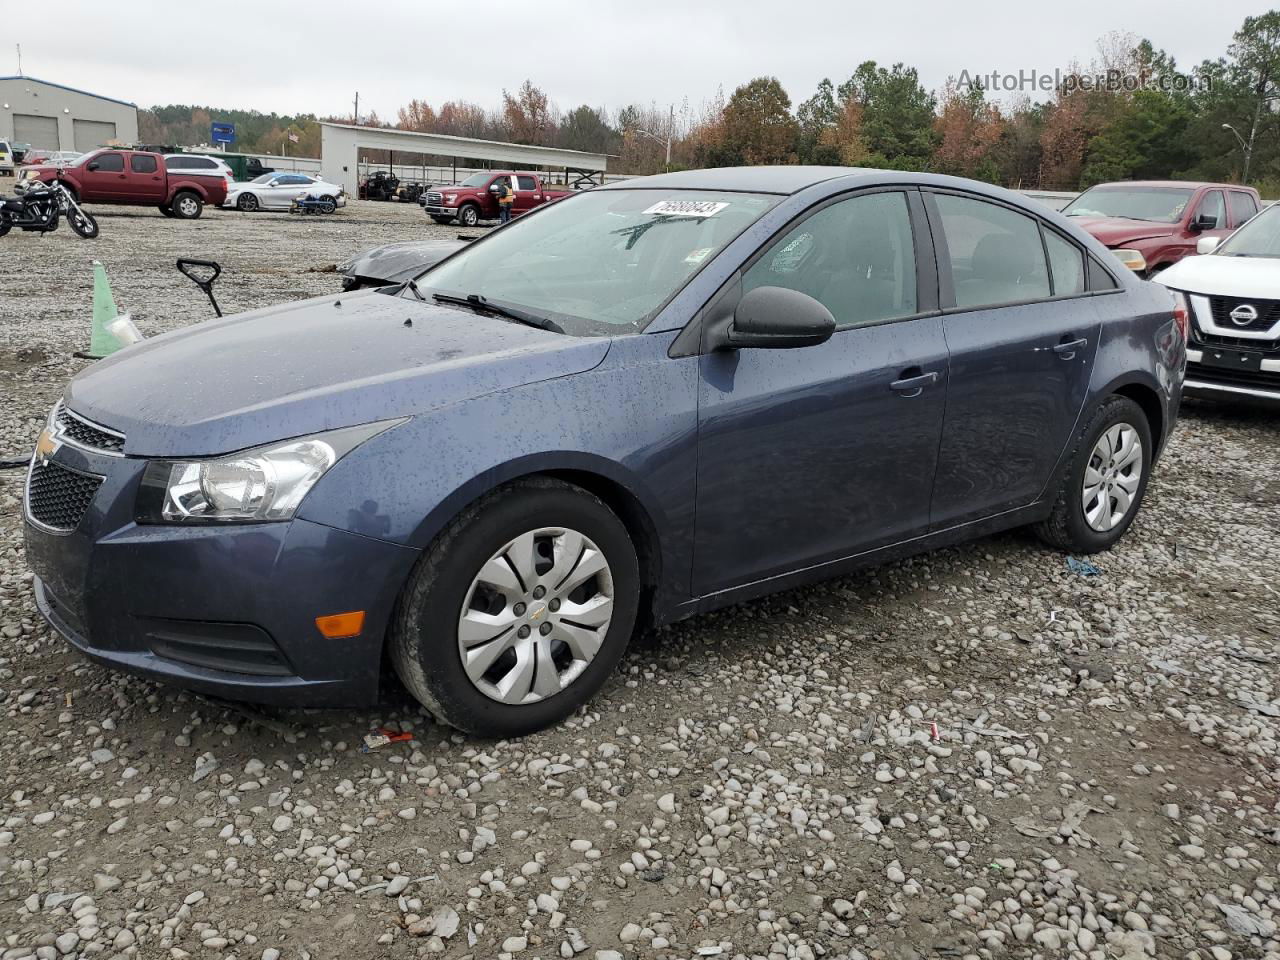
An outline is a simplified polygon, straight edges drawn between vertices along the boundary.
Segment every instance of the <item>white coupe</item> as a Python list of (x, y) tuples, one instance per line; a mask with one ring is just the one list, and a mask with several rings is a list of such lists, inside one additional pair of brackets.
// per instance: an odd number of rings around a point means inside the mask
[(1280, 403), (1280, 205), (1271, 205), (1221, 242), (1217, 237), (1202, 237), (1196, 246), (1200, 256), (1187, 257), (1157, 275), (1155, 281), (1185, 297), (1190, 309), (1192, 325), (1184, 394), (1222, 400), (1247, 399)]
[(344, 187), (302, 174), (277, 171), (261, 175), (251, 181), (235, 183), (229, 186), (227, 196), (223, 206), (245, 211), (268, 210), (288, 210), (293, 200), (303, 195), (315, 198), (326, 196), (333, 199), (335, 208), (345, 206), (346, 200)]

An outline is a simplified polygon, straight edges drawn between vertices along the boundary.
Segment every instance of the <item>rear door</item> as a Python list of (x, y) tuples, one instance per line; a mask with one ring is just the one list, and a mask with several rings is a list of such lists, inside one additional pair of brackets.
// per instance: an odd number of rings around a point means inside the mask
[(1253, 195), (1245, 191), (1233, 190), (1228, 193), (1228, 202), (1232, 228), (1237, 229), (1258, 213), (1257, 203)]
[(1019, 208), (959, 192), (928, 190), (925, 194), (937, 244), (941, 294), (945, 310), (944, 328), (951, 364), (944, 426), (932, 503), (931, 527), (936, 531), (1034, 503), (1049, 482), (1056, 463), (1073, 436), (1087, 393), (1102, 324), (1086, 285), (1084, 250), (1069, 238)]
[[(948, 354), (936, 306), (937, 284), (927, 226), (916, 190), (886, 189), (837, 198), (805, 216), (755, 256), (741, 274), (741, 292), (760, 286), (780, 286), (806, 293), (825, 304), (837, 320), (837, 330), (828, 342), (807, 348), (718, 351), (700, 357), (699, 449), (693, 589), (699, 597), (924, 534), (928, 526), (930, 499), (943, 421)], [(695, 259), (710, 252), (694, 247), (684, 255)]]
[(133, 153), (128, 155), (129, 175), (125, 182), (125, 190), (127, 197), (131, 200), (159, 205), (166, 201), (167, 187), (165, 172), (161, 169), (158, 155), (145, 153)]
[(516, 185), (515, 202), (513, 213), (517, 214), (526, 212), (538, 205), (541, 201), (539, 182), (535, 176), (520, 174), (512, 178)]
[(94, 156), (78, 169), (78, 178), (81, 183), (81, 195), (87, 201), (118, 201), (126, 196), (127, 177), (125, 154), (115, 151), (104, 151)]

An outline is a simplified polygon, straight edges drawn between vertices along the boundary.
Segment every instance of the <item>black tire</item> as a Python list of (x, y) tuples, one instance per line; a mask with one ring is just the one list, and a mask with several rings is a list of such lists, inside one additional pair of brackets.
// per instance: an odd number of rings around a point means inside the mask
[[(634, 546), (623, 523), (600, 499), (580, 488), (548, 478), (528, 478), (508, 485), (467, 507), (444, 530), (420, 560), (402, 594), (393, 623), (389, 649), (391, 661), (405, 686), (436, 718), (467, 733), (489, 737), (517, 737), (540, 730), (567, 717), (600, 689), (622, 656), (634, 628), (640, 591), (638, 562)], [(613, 584), (612, 618), (599, 650), (576, 679), (559, 692), (532, 703), (516, 705), (502, 703), (485, 695), (468, 677), (458, 651), (457, 621), (476, 574), (502, 545), (532, 528), (563, 525), (586, 535), (599, 547), (609, 566)], [(431, 632), (429, 624), (447, 624), (446, 628)]]
[[(1153, 448), (1150, 426), (1141, 407), (1130, 398), (1114, 395), (1103, 402), (1082, 430), (1063, 472), (1050, 516), (1034, 526), (1036, 534), (1047, 544), (1068, 552), (1091, 554), (1106, 550), (1113, 546), (1128, 529), (1139, 511), (1150, 476)], [(1086, 519), (1082, 496), (1084, 477), (1095, 447), (1103, 433), (1115, 425), (1127, 423), (1137, 431), (1142, 446), (1141, 461), (1142, 472), (1131, 506), (1123, 519), (1108, 531), (1102, 532), (1094, 529)]]
[(84, 239), (96, 239), (100, 233), (98, 223), (92, 215), (77, 206), (69, 208), (66, 217), (67, 223), (71, 230)]
[(465, 203), (459, 210), (457, 217), (458, 222), (461, 226), (468, 227), (475, 227), (478, 223), (480, 219), (480, 211), (478, 206), (472, 203)]
[(321, 199), (319, 207), (321, 212), (325, 214), (332, 214), (336, 211), (337, 207), (336, 201), (333, 198), (325, 197)]
[(158, 208), (162, 214), (168, 218), (174, 218), (176, 215), (171, 207), (167, 205), (160, 205)]
[(60, 181), (62, 185), (74, 200), (79, 201), (80, 197), (77, 191), (70, 182), (65, 180)]
[(255, 194), (249, 193), (242, 193), (237, 199), (237, 209), (244, 212), (256, 212), (260, 207), (259, 201)]
[(440, 225), (448, 225), (453, 221), (454, 217), (432, 215), (431, 218), (434, 222)]
[(203, 207), (203, 202), (196, 192), (182, 191), (177, 194), (170, 205), (174, 212), (175, 218), (180, 219), (198, 219), (201, 215)]
[(0, 217), (0, 237), (2, 237), (9, 233), (12, 228), (12, 222), (6, 217)]

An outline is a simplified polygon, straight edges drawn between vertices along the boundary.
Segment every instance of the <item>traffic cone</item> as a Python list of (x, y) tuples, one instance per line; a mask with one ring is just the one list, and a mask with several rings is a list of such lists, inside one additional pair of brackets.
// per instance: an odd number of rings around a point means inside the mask
[(93, 311), (90, 348), (86, 356), (92, 359), (100, 359), (117, 351), (125, 345), (108, 330), (108, 325), (117, 318), (118, 312), (103, 265), (99, 260), (93, 262), (94, 274)]

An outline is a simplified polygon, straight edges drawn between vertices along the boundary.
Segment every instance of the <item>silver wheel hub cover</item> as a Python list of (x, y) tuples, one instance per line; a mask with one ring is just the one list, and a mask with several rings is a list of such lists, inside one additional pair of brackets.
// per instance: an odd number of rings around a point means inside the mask
[(581, 533), (564, 527), (543, 527), (519, 535), (493, 554), (473, 579), (463, 601), (457, 625), (458, 650), (465, 673), (479, 691), (495, 701), (513, 705), (533, 704), (560, 692), (576, 680), (594, 660), (607, 635), (612, 616), (614, 586), (608, 562), (597, 546)]
[(1108, 427), (1099, 438), (1086, 465), (1082, 484), (1081, 499), (1085, 519), (1091, 528), (1099, 532), (1108, 532), (1121, 523), (1133, 509), (1142, 477), (1143, 463), (1143, 449), (1139, 434), (1131, 424), (1121, 422)]

